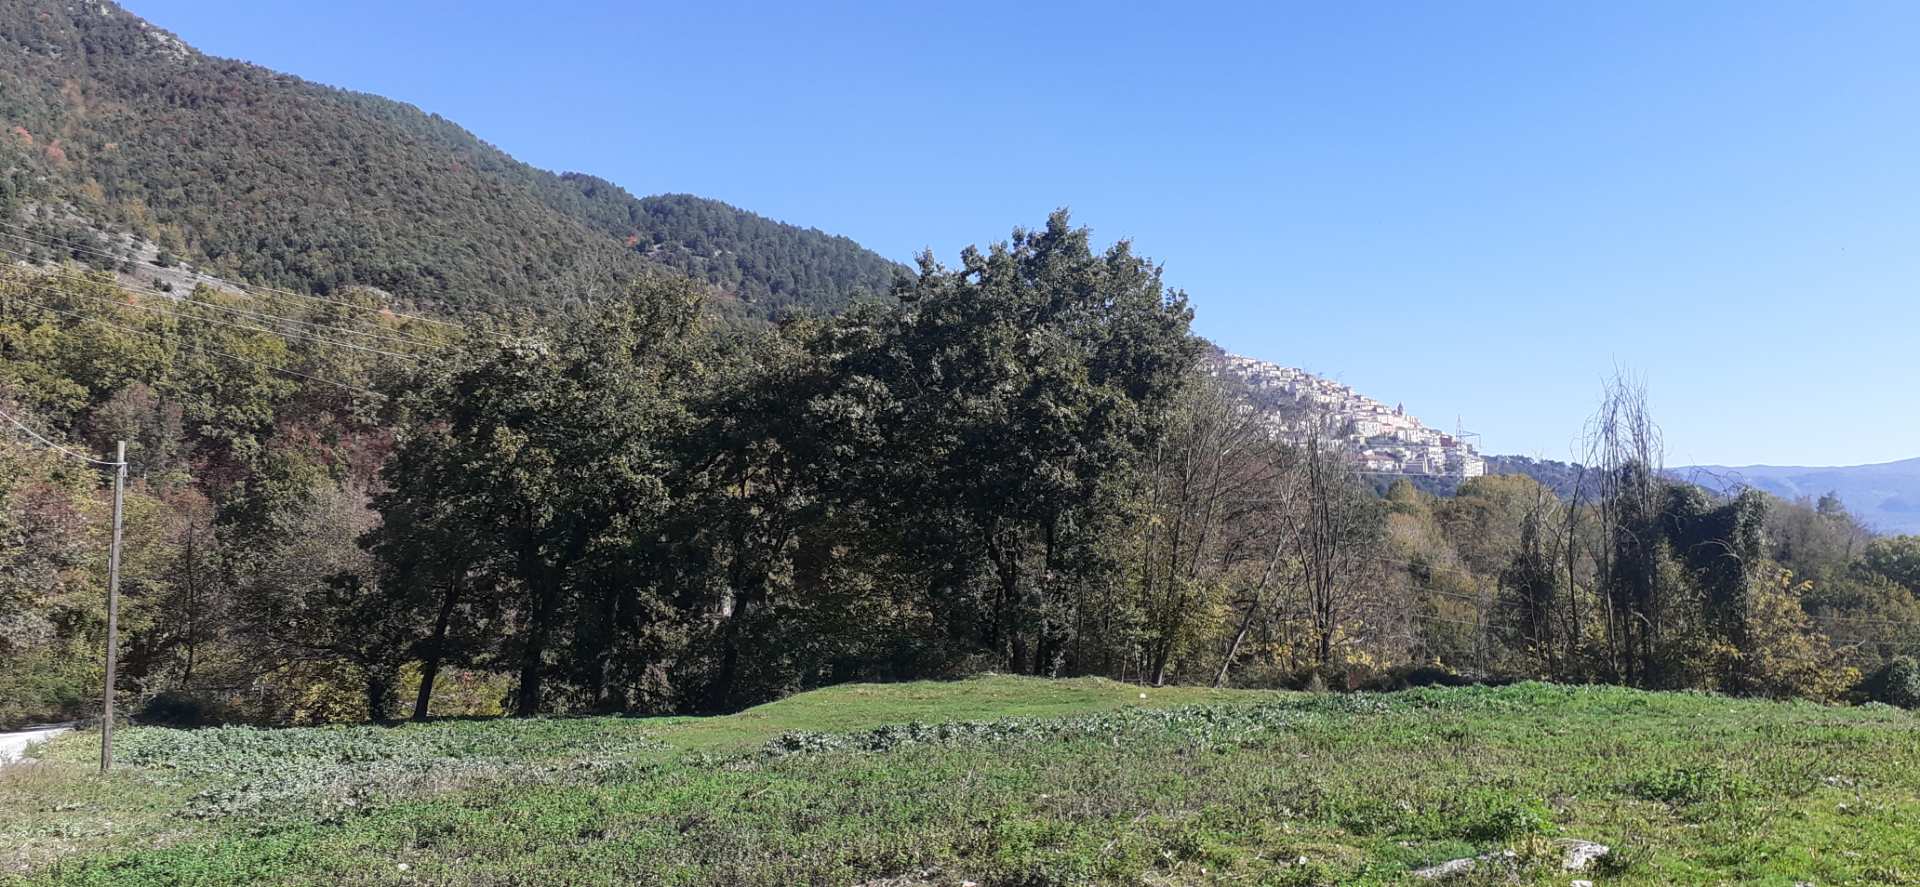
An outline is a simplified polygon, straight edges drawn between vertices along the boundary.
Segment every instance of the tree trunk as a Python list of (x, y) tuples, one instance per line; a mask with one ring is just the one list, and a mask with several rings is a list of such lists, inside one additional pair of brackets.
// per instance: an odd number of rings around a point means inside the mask
[(428, 718), (431, 699), (438, 673), (444, 660), (447, 636), (460, 589), (460, 579), (455, 579), (448, 583), (436, 620), (432, 635), (429, 640), (422, 663), (420, 686), (415, 701), (412, 720), (423, 721)]
[(1261, 601), (1257, 597), (1249, 606), (1227, 648), (1211, 685), (1216, 689), (1224, 686), (1232, 664), (1253, 624), (1260, 608)]
[(514, 714), (519, 717), (530, 717), (538, 714), (544, 676), (544, 651), (549, 639), (557, 589), (553, 573), (538, 562), (537, 543), (529, 542), (521, 551), (521, 577), (532, 584), (532, 608), (524, 647), (522, 651)]
[(375, 722), (384, 722), (389, 719), (391, 702), (394, 694), (395, 677), (387, 668), (376, 666), (365, 668), (365, 692), (369, 720)]
[(733, 701), (739, 670), (741, 627), (745, 618), (751, 613), (755, 595), (747, 592), (737, 592), (732, 611), (727, 620), (727, 624), (723, 630), (721, 660), (718, 673), (709, 692), (708, 707), (716, 712), (725, 710)]
[(995, 654), (1002, 657), (1008, 672), (1026, 673), (1029, 652), (1026, 638), (1013, 616), (1015, 611), (1022, 604), (1020, 586), (1020, 573), (1016, 554), (1001, 543), (994, 529), (989, 529), (986, 538), (987, 548), (1000, 582), (992, 617), (991, 641)]

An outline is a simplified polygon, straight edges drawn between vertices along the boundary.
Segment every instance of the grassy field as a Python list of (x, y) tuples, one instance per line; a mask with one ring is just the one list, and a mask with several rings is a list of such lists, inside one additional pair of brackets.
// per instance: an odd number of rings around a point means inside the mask
[[(767, 885), (1333, 884), (1410, 882), (1415, 868), (1483, 853), (1516, 853), (1448, 883), (1755, 884), (1920, 884), (1920, 717), (1893, 708), (1833, 708), (1615, 689), (1526, 685), (1345, 696), (1142, 689), (1104, 681), (990, 677), (960, 682), (839, 686), (725, 717), (445, 722), (392, 728), (125, 730), (118, 745), (123, 768), (107, 779), (89, 773), (98, 738), (73, 734), (46, 749), (47, 763), (0, 770), (0, 884), (572, 884)], [(1560, 871), (1558, 839), (1602, 841), (1617, 851), (1578, 875)]]

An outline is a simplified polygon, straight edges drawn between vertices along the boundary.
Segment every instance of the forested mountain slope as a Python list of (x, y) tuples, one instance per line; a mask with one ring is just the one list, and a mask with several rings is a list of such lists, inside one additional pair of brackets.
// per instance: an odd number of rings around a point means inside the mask
[(711, 284), (739, 298), (753, 315), (772, 316), (789, 307), (841, 309), (864, 295), (885, 295), (895, 274), (905, 268), (845, 237), (778, 222), (715, 200), (687, 194), (671, 194), (637, 198), (611, 182), (587, 174), (567, 173), (560, 177), (574, 192), (555, 198), (567, 213), (627, 242), (649, 260)]
[[(552, 307), (561, 299), (588, 297), (658, 265), (677, 269), (739, 297), (747, 313), (768, 316), (788, 305), (839, 307), (863, 292), (884, 292), (896, 265), (848, 240), (775, 222), (718, 202), (679, 195), (642, 200), (593, 177), (553, 174), (521, 163), (446, 119), (388, 99), (318, 85), (242, 62), (209, 57), (113, 4), (88, 0), (0, 0), (0, 219), (27, 221), (37, 239), (89, 245), (84, 230), (132, 231), (215, 273), (272, 285), (325, 292), (356, 284), (383, 288), (409, 304), (446, 309)], [(8, 249), (45, 250), (14, 240)]]

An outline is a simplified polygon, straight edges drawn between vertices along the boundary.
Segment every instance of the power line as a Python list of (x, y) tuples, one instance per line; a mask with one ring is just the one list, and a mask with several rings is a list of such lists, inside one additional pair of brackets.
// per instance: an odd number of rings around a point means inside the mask
[(65, 447), (45, 437), (15, 417), (0, 410), (0, 418), (4, 418), (18, 429), (47, 447), (60, 453), (95, 465), (117, 467), (125, 463), (95, 459), (83, 453)]
[[(1818, 615), (1809, 613), (1806, 618), (1817, 623), (1822, 621), (1896, 628), (1914, 630), (1920, 630), (1920, 622), (1916, 622), (1830, 615)], [(1481, 577), (1467, 570), (1436, 565), (1417, 564), (1413, 562), (1381, 557), (1368, 558), (1377, 562), (1402, 566), (1409, 569), (1420, 568), (1435, 572), (1444, 572), (1476, 579)], [(1422, 593), (1439, 595), (1473, 603), (1492, 605), (1498, 604), (1498, 599), (1485, 599), (1462, 593), (1432, 588), (1416, 589)]]
[[(390, 315), (429, 324), (464, 330), (459, 324), (396, 311), (390, 308), (372, 307), (264, 285), (226, 281), (236, 287), (249, 291), (261, 291), (296, 298), (306, 299), (358, 310)], [(26, 227), (0, 220), (0, 229), (0, 236), (6, 236), (52, 249), (82, 252), (110, 259), (116, 262), (129, 261), (141, 266), (157, 270), (164, 270), (158, 265), (145, 260), (133, 259), (102, 250), (78, 245), (41, 240), (16, 232), (33, 230)]]
[[(177, 304), (187, 304), (221, 311), (266, 322), (287, 324), (313, 328), (319, 331), (359, 336), (403, 346), (443, 347), (448, 343), (434, 342), (403, 336), (395, 336), (253, 311), (206, 301), (195, 301), (175, 296), (169, 292), (149, 287), (129, 287), (116, 281), (110, 284), (124, 291), (148, 293), (169, 299)], [(94, 283), (92, 278), (63, 271), (41, 271), (46, 275), (77, 282)], [(21, 251), (0, 247), (0, 252), (24, 258), (32, 258)]]
[[(233, 283), (233, 285), (249, 292), (260, 291), (295, 298), (306, 299), (362, 311), (394, 316), (423, 323), (464, 331), (465, 327), (459, 324), (396, 311), (390, 308), (377, 308), (309, 294), (305, 294), (266, 285)], [(52, 249), (61, 249), (87, 253), (114, 260), (115, 262), (130, 261), (145, 267), (159, 269), (157, 265), (141, 260), (133, 260), (103, 250), (69, 244), (46, 242), (17, 232), (32, 232), (30, 228), (0, 220), (0, 236), (7, 236)]]
[(1395, 472), (1360, 470), (1355, 469), (1353, 473), (1357, 475), (1379, 477), (1415, 477), (1453, 479), (1465, 480), (1484, 475), (1460, 475), (1431, 473)]
[[(315, 376), (233, 354), (207, 346), (200, 346), (210, 353), (291, 376), (338, 387), (350, 391), (384, 399), (388, 396), (369, 388)], [(122, 326), (76, 312), (52, 307), (26, 299), (22, 299), (28, 304), (59, 314), (160, 342), (164, 344), (170, 344), (166, 338), (153, 333)]]
[(112, 305), (167, 315), (188, 320), (196, 320), (227, 327), (282, 336), (311, 343), (329, 345), (381, 355), (411, 362), (417, 365), (423, 363), (422, 359), (413, 356), (315, 336), (305, 335), (295, 331), (269, 329), (185, 313), (162, 307), (123, 302), (105, 296), (70, 291), (27, 282), (23, 287), (51, 295), (77, 296), (105, 302)]
[(317, 344), (330, 345), (382, 355), (419, 364), (423, 360), (412, 356), (314, 336), (308, 336), (295, 331), (264, 328), (181, 312), (163, 307), (118, 301), (108, 297), (25, 283), (24, 288), (50, 295), (64, 295), (92, 299), (112, 305), (171, 316), (185, 320), (195, 320), (231, 328), (264, 333)]
[(1920, 629), (1920, 622), (1907, 622), (1895, 620), (1882, 620), (1859, 617), (1852, 617), (1808, 614), (1809, 618), (1817, 621), (1824, 620), (1838, 622), (1869, 625), (1877, 625), (1902, 628)]
[[(276, 322), (313, 326), (328, 331), (373, 337), (378, 339), (412, 346), (429, 347), (441, 347), (446, 343), (416, 337), (397, 330), (397, 335), (389, 336), (315, 323), (263, 312), (252, 312), (205, 302), (195, 302), (219, 310), (273, 319)], [(169, 292), (151, 288), (125, 285), (115, 281), (110, 284), (126, 291), (145, 292), (178, 301), (185, 301)], [(34, 267), (37, 273), (72, 280), (87, 280), (88, 278), (61, 270), (49, 270), (43, 267)], [(235, 294), (259, 301), (266, 301), (262, 296), (239, 289)], [(0, 248), (1, 252), (31, 260), (31, 256), (17, 250)]]

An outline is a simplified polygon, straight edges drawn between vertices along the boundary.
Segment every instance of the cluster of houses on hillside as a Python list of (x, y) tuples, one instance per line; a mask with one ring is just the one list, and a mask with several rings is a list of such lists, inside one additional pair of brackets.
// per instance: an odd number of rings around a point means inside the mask
[(1224, 353), (1215, 362), (1216, 373), (1240, 380), (1275, 425), (1284, 432), (1311, 416), (1319, 416), (1328, 430), (1351, 452), (1362, 471), (1464, 478), (1485, 475), (1486, 463), (1464, 434), (1448, 434), (1426, 426), (1397, 406), (1392, 407), (1355, 392), (1351, 387), (1298, 369)]

